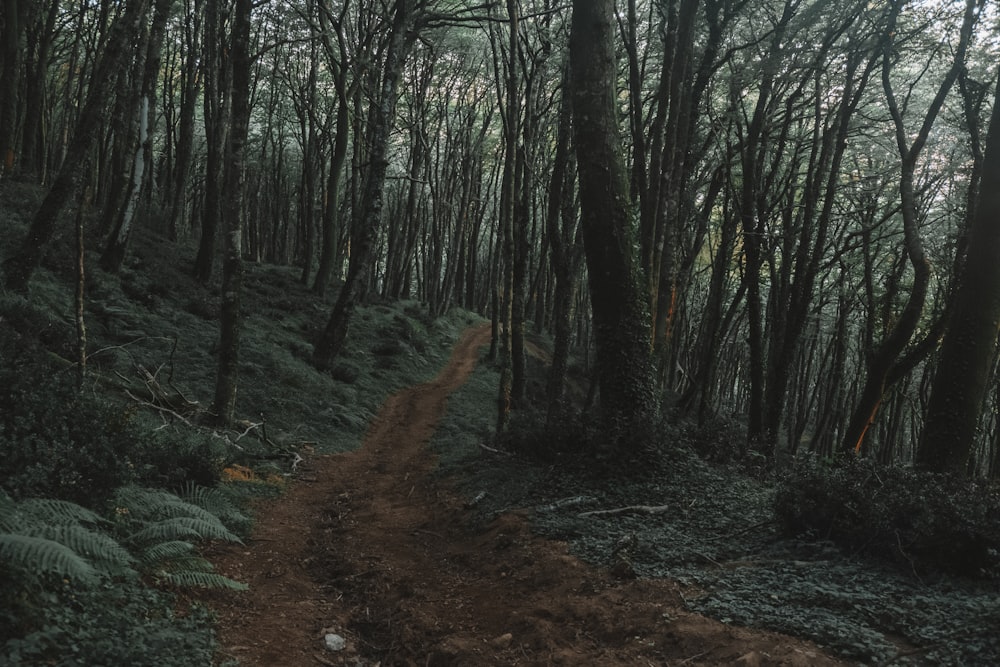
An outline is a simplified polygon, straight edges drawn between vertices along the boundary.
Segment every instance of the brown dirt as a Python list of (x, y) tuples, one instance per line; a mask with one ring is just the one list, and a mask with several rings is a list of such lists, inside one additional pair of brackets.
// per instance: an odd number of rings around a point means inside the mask
[[(436, 462), (425, 446), (444, 411), (448, 395), (463, 383), (478, 361), (478, 349), (488, 341), (489, 328), (477, 327), (464, 333), (446, 367), (433, 381), (398, 392), (383, 405), (358, 452), (313, 458), (285, 496), (260, 508), (257, 527), (246, 546), (220, 548), (214, 556), (219, 571), (251, 585), (248, 593), (214, 593), (209, 600), (220, 616), (221, 659), (237, 658), (241, 665), (267, 667), (329, 665), (748, 665), (842, 665), (810, 643), (774, 633), (729, 626), (685, 611), (680, 588), (668, 580), (620, 580), (567, 554), (567, 545), (533, 536), (524, 515), (505, 514), (486, 527), (472, 527), (460, 496), (431, 474)], [(347, 648), (334, 653), (323, 646), (327, 632), (347, 637)]]

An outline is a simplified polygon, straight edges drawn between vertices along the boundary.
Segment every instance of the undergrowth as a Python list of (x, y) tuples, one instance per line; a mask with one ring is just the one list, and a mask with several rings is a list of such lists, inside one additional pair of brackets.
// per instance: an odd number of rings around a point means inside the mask
[[(680, 582), (689, 609), (735, 625), (760, 627), (810, 639), (843, 658), (866, 664), (1000, 665), (1000, 582), (955, 576), (925, 562), (917, 564), (913, 540), (899, 558), (872, 558), (873, 548), (846, 548), (832, 542), (831, 520), (844, 530), (855, 520), (856, 537), (873, 526), (869, 518), (890, 516), (888, 507), (908, 508), (910, 533), (900, 532), (900, 540), (910, 540), (932, 527), (950, 524), (954, 534), (973, 536), (969, 522), (985, 528), (1000, 515), (983, 489), (951, 490), (945, 479), (927, 480), (901, 472), (873, 477), (867, 468), (815, 471), (819, 479), (802, 470), (777, 490), (774, 479), (740, 443), (737, 425), (726, 422), (701, 429), (682, 424), (662, 424), (658, 460), (640, 475), (613, 475), (578, 456), (565, 454), (582, 428), (580, 420), (555, 433), (544, 430), (539, 418), (514, 419), (510, 443), (488, 451), (493, 437), (498, 374), (483, 363), (453, 396), (432, 443), (441, 464), (440, 474), (454, 476), (460, 489), (473, 502), (472, 518), (485, 524), (510, 509), (531, 513), (535, 529), (543, 535), (568, 542), (574, 554), (599, 566), (612, 565), (617, 544), (632, 542), (631, 569), (641, 577), (667, 577)], [(797, 538), (784, 532), (785, 521), (776, 510), (777, 505), (802, 513), (813, 501), (826, 508)], [(639, 505), (667, 508), (655, 514), (585, 515), (589, 512)], [(896, 475), (909, 481), (902, 487), (893, 486)]]
[[(132, 247), (118, 275), (105, 274), (95, 266), (101, 237), (91, 216), (84, 215), (88, 238), (84, 317), (87, 329), (87, 371), (81, 387), (77, 385), (74, 286), (76, 253), (71, 234), (56, 235), (32, 281), (29, 295), (0, 294), (0, 665), (162, 665), (182, 667), (211, 664), (214, 647), (210, 616), (203, 608), (181, 605), (169, 591), (185, 587), (243, 587), (215, 573), (198, 551), (204, 541), (234, 541), (249, 533), (250, 520), (240, 508), (249, 500), (280, 493), (296, 462), (307, 456), (355, 448), (377, 407), (394, 390), (431, 378), (461, 331), (479, 318), (458, 308), (439, 319), (428, 318), (426, 306), (414, 301), (359, 308), (345, 350), (330, 373), (318, 373), (311, 363), (312, 344), (327, 321), (337, 290), (321, 300), (298, 280), (298, 268), (246, 264), (237, 423), (230, 430), (217, 428), (210, 410), (215, 383), (220, 293), (217, 279), (204, 286), (192, 278), (193, 246), (172, 243), (140, 224), (134, 231)], [(31, 190), (9, 183), (0, 185), (0, 235), (21, 239), (38, 199)]]
[(788, 534), (816, 540), (828, 540), (849, 550), (886, 558), (919, 574), (941, 571), (972, 577), (1000, 577), (1000, 487), (980, 481), (895, 467), (879, 466), (870, 461), (851, 458), (829, 464), (812, 461), (801, 462), (780, 484), (775, 500), (776, 515)]

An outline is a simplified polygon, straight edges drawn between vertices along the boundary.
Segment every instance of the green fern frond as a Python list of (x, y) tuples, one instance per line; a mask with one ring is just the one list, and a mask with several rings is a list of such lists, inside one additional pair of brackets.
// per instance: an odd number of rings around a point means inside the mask
[(188, 503), (200, 507), (218, 517), (226, 527), (237, 532), (248, 531), (252, 521), (248, 516), (239, 511), (230, 498), (224, 493), (218, 489), (201, 486), (189, 481), (183, 488), (179, 496)]
[(92, 511), (72, 502), (46, 498), (35, 498), (23, 500), (17, 504), (17, 508), (21, 513), (42, 523), (50, 525), (59, 525), (90, 524), (95, 525), (106, 524), (107, 521)]
[(19, 518), (19, 514), (17, 511), (16, 503), (8, 496), (4, 492), (0, 491), (0, 532), (14, 532), (15, 527), (24, 519)]
[(36, 525), (19, 532), (27, 536), (41, 538), (59, 543), (67, 547), (100, 570), (112, 574), (125, 574), (134, 573), (131, 567), (134, 562), (132, 555), (114, 539), (108, 535), (94, 531), (79, 525)]
[(194, 545), (189, 542), (181, 540), (172, 540), (154, 544), (141, 552), (138, 557), (140, 567), (147, 569), (152, 568), (166, 561), (176, 560), (189, 557), (194, 552)]
[(9, 567), (24, 571), (30, 575), (40, 572), (56, 574), (61, 577), (74, 579), (83, 583), (95, 583), (100, 579), (97, 570), (82, 557), (66, 545), (50, 539), (28, 535), (4, 533), (0, 535), (0, 561), (6, 562)]
[(167, 573), (162, 577), (167, 582), (175, 586), (188, 587), (194, 587), (240, 591), (249, 590), (247, 585), (216, 573), (208, 572), (189, 572)]
[(120, 489), (116, 494), (116, 502), (123, 508), (127, 510), (127, 518), (139, 521), (153, 521), (181, 517), (195, 518), (207, 523), (214, 523), (225, 530), (225, 527), (217, 516), (211, 512), (197, 505), (186, 501), (174, 494), (161, 490), (131, 486)]
[(187, 572), (212, 572), (214, 569), (212, 563), (206, 559), (195, 554), (188, 554), (188, 555), (160, 562), (155, 569), (156, 573), (162, 576), (169, 574), (173, 574)]
[(177, 540), (218, 540), (241, 543), (241, 540), (213, 516), (211, 520), (187, 516), (179, 516), (149, 523), (127, 537), (126, 543), (133, 544), (142, 547), (156, 543)]

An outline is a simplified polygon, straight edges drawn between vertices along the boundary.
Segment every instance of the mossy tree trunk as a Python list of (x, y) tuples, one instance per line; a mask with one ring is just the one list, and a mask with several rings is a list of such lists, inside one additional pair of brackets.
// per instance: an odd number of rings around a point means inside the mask
[(613, 0), (574, 0), (570, 44), (570, 82), (581, 207), (581, 224), (586, 255), (597, 356), (601, 420), (611, 448), (622, 450), (645, 431), (655, 413), (655, 397), (649, 349), (650, 325), (634, 250), (633, 223), (617, 118), (615, 44), (617, 34)]

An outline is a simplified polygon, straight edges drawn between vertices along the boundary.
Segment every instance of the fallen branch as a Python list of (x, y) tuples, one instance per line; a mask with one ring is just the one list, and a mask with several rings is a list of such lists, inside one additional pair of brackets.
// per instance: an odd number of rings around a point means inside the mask
[(481, 491), (473, 498), (465, 503), (464, 506), (465, 509), (470, 509), (474, 508), (483, 500), (487, 497), (488, 493), (485, 491)]
[(498, 455), (507, 456), (512, 456), (512, 453), (493, 448), (488, 446), (483, 443), (479, 443), (479, 447), (487, 451)]
[(651, 515), (660, 514), (670, 511), (671, 507), (667, 505), (655, 506), (637, 505), (604, 510), (597, 510), (580, 513), (577, 516), (581, 518), (594, 517), (600, 517), (634, 513), (637, 514), (647, 514)]
[(546, 505), (537, 507), (535, 511), (552, 511), (568, 507), (586, 504), (596, 501), (595, 497), (579, 495), (560, 499)]
[(154, 409), (162, 413), (168, 414), (181, 421), (188, 426), (193, 428), (195, 426), (186, 418), (177, 412), (176, 411), (153, 402), (142, 399), (133, 394), (130, 390), (126, 389), (125, 394), (138, 403)]

